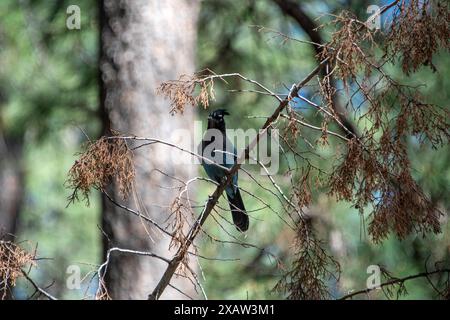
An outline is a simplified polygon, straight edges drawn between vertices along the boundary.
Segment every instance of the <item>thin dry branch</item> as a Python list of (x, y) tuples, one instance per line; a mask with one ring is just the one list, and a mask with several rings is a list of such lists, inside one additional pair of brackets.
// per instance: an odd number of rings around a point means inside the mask
[(381, 288), (398, 284), (402, 285), (407, 281), (419, 278), (427, 278), (430, 276), (435, 274), (450, 273), (450, 269), (439, 269), (432, 271), (419, 273), (417, 274), (408, 276), (401, 278), (392, 279), (386, 282), (382, 283), (381, 283), (379, 287), (371, 288), (355, 291), (340, 298), (338, 299), (340, 300), (344, 300), (352, 298), (355, 296), (363, 294), (367, 294), (374, 290), (378, 289), (376, 288)]
[(170, 264), (169, 260), (161, 256), (148, 251), (142, 251), (126, 249), (117, 247), (114, 247), (107, 250), (106, 259), (99, 267), (97, 271), (98, 283), (98, 288), (96, 294), (96, 300), (109, 300), (109, 295), (106, 288), (104, 281), (104, 277), (107, 271), (108, 265), (110, 261), (111, 254), (114, 252), (119, 252), (127, 254), (131, 254), (135, 255), (152, 257), (163, 261)]
[(327, 60), (325, 59), (299, 83), (294, 85), (288, 97), (282, 100), (271, 116), (265, 122), (258, 134), (252, 142), (248, 144), (244, 152), (239, 157), (234, 166), (227, 172), (227, 177), (216, 189), (211, 197), (207, 201), (204, 209), (190, 230), (186, 239), (180, 247), (168, 266), (162, 277), (154, 290), (148, 297), (149, 300), (157, 300), (170, 282), (172, 277), (184, 259), (187, 252), (206, 220), (217, 203), (219, 198), (225, 189), (227, 185), (231, 183), (232, 177), (239, 169), (244, 160), (248, 158), (251, 150), (253, 150), (258, 143), (262, 136), (268, 129), (278, 118), (281, 113), (286, 107), (291, 99), (297, 96), (300, 89), (310, 81), (313, 77), (317, 75), (325, 64)]
[(33, 266), (36, 265), (35, 259), (35, 255), (28, 252), (15, 243), (11, 241), (6, 241), (0, 240), (0, 291), (2, 294), (0, 297), (1, 300), (5, 299), (7, 294), (8, 290), (15, 286), (17, 279), (25, 275), (22, 270), (25, 266), (29, 265)]
[(33, 279), (30, 278), (27, 273), (23, 270), (21, 270), (23, 277), (29, 282), (30, 282), (35, 289), (37, 291), (46, 297), (50, 300), (58, 300), (58, 299), (36, 284)]
[(0, 240), (0, 281), (1, 291), (3, 291), (3, 295), (0, 299), (4, 299), (8, 290), (10, 290), (16, 284), (16, 280), (22, 277), (26, 279), (35, 289), (38, 292), (51, 300), (57, 300), (56, 298), (36, 284), (36, 283), (28, 274), (24, 269), (27, 265), (31, 270), (31, 267), (36, 266), (36, 260), (35, 252), (31, 253), (26, 251), (16, 243), (9, 241)]

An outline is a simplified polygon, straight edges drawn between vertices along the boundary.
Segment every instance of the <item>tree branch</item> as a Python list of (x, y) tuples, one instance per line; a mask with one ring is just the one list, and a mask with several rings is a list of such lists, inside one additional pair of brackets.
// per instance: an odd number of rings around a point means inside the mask
[(280, 8), (284, 14), (292, 17), (300, 26), (305, 32), (311, 40), (313, 42), (313, 46), (316, 53), (318, 55), (322, 52), (323, 42), (322, 38), (317, 29), (317, 25), (315, 23), (301, 8), (299, 4), (289, 0), (273, 0)]
[(58, 299), (43, 289), (38, 286), (34, 281), (34, 280), (29, 277), (27, 273), (23, 270), (21, 270), (22, 273), (24, 277), (28, 280), (36, 290), (45, 296), (50, 300), (58, 300)]
[(367, 294), (372, 291), (378, 288), (381, 288), (387, 286), (394, 285), (399, 283), (401, 284), (409, 280), (417, 279), (418, 278), (427, 277), (434, 274), (443, 273), (450, 273), (450, 269), (446, 268), (444, 269), (439, 269), (432, 271), (428, 272), (424, 272), (417, 274), (408, 276), (403, 278), (393, 279), (390, 280), (384, 283), (380, 284), (380, 286), (373, 288), (369, 288), (353, 292), (342, 297), (337, 300), (345, 300), (361, 294)]
[[(290, 0), (273, 0), (285, 14), (292, 17), (306, 33), (313, 43), (312, 44), (315, 51), (317, 59), (321, 59), (321, 54), (324, 46), (324, 42), (318, 30), (317, 29), (318, 27), (312, 19), (306, 14), (298, 3)], [(347, 138), (359, 137), (356, 127), (350, 119), (345, 114), (345, 110), (337, 101), (336, 97), (333, 95), (333, 108), (343, 126), (345, 127), (344, 131)], [(335, 84), (334, 78), (328, 73), (327, 68), (323, 68), (320, 75), (323, 77), (329, 76), (331, 85), (335, 87), (334, 82)]]
[(269, 127), (276, 121), (291, 99), (298, 96), (299, 90), (309, 82), (314, 76), (318, 74), (326, 63), (327, 59), (319, 64), (310, 74), (297, 84), (294, 85), (289, 95), (281, 101), (278, 106), (270, 117), (268, 117), (258, 134), (246, 148), (239, 157), (235, 165), (228, 171), (226, 179), (218, 185), (212, 196), (209, 197), (204, 209), (190, 230), (185, 240), (180, 246), (177, 252), (170, 262), (167, 268), (159, 282), (153, 291), (148, 297), (149, 300), (155, 300), (159, 299), (165, 289), (169, 284), (178, 267), (183, 260), (190, 246), (193, 242), (207, 218), (210, 214), (227, 185), (231, 183), (232, 177), (239, 169), (244, 160), (249, 158), (250, 151), (253, 150), (258, 143), (263, 134), (265, 134)]

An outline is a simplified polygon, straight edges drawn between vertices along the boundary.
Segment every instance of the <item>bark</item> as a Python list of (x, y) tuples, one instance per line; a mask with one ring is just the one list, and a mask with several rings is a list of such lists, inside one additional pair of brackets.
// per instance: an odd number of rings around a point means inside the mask
[[(163, 1), (131, 0), (127, 1), (103, 0), (100, 6), (101, 40), (100, 75), (101, 116), (103, 120), (105, 133), (112, 129), (128, 134), (171, 140), (172, 132), (177, 129), (193, 130), (193, 110), (187, 109), (183, 116), (170, 116), (168, 102), (155, 94), (155, 88), (163, 81), (177, 78), (183, 74), (192, 74), (195, 70), (196, 27), (199, 5), (196, 0), (177, 0)], [(123, 204), (141, 211), (147, 211), (151, 218), (163, 224), (169, 216), (169, 207), (177, 194), (177, 190), (164, 188), (180, 184), (167, 176), (160, 174), (155, 168), (184, 180), (193, 173), (193, 166), (173, 164), (174, 151), (168, 147), (153, 145), (135, 151), (134, 159), (136, 170), (135, 188), (137, 197), (132, 196)], [(154, 288), (167, 266), (164, 262), (152, 258), (121, 254), (113, 255), (105, 279), (108, 292), (113, 299), (145, 299)], [(136, 250), (148, 250), (171, 259), (172, 252), (168, 252), (168, 239), (150, 230), (154, 241), (150, 240), (142, 221), (128, 214), (104, 198), (103, 203), (102, 226), (105, 233), (104, 242), (104, 254), (111, 245)], [(172, 284), (191, 295), (193, 285), (187, 280), (179, 279)], [(165, 292), (164, 298), (186, 298), (171, 288)], [(116, 200), (121, 199), (114, 186), (111, 191)]]
[[(0, 125), (0, 211), (0, 240), (14, 241), (17, 228), (18, 219), (21, 208), (24, 191), (24, 184), (23, 169), (21, 163), (22, 148), (23, 144), (21, 139), (13, 139), (4, 135), (1, 129), (1, 123)], [(13, 299), (13, 293), (8, 289), (3, 293), (3, 287), (0, 291), (0, 296), (7, 300)]]
[(14, 139), (3, 135), (0, 130), (0, 217), (0, 239), (13, 241), (16, 231), (18, 218), (21, 208), (24, 190), (24, 183), (23, 172), (21, 164), (22, 144), (21, 139)]

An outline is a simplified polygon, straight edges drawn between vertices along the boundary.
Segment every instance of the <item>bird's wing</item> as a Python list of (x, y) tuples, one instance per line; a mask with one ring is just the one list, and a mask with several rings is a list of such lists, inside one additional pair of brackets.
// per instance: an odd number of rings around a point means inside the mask
[[(236, 148), (230, 140), (226, 137), (224, 137), (225, 141), (226, 150), (226, 154), (224, 156), (225, 167), (230, 168), (234, 166), (234, 165), (237, 161), (237, 152)], [(236, 193), (238, 182), (238, 174), (237, 172), (233, 175), (232, 180), (232, 185), (227, 188), (227, 194), (231, 195), (232, 196)]]
[[(237, 160), (237, 152), (235, 147), (231, 141), (224, 135), (223, 138), (223, 146), (221, 146), (221, 150), (216, 150), (216, 155), (222, 154), (222, 163), (218, 163), (221, 165), (228, 168), (232, 168)], [(225, 170), (212, 163), (208, 163), (203, 160), (202, 165), (209, 178), (216, 181), (220, 183), (221, 179), (226, 176)], [(226, 192), (230, 197), (234, 197), (237, 189), (238, 179), (238, 174), (234, 173), (232, 180), (232, 184), (226, 188)], [(203, 153), (204, 148), (210, 143), (202, 141), (201, 148)], [(212, 160), (216, 160), (210, 155), (202, 154), (203, 156)]]

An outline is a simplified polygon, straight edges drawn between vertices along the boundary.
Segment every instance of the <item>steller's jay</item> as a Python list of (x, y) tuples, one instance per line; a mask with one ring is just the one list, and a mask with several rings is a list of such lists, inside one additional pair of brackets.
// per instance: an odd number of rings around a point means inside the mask
[[(207, 131), (206, 131), (201, 144), (201, 155), (205, 158), (209, 159), (228, 169), (234, 166), (237, 160), (236, 150), (231, 141), (226, 136), (224, 116), (229, 114), (225, 109), (219, 109), (209, 113), (208, 120)], [(231, 183), (225, 189), (232, 214), (233, 221), (239, 231), (245, 232), (249, 226), (249, 218), (246, 212), (238, 186), (238, 172), (233, 175)], [(206, 172), (209, 178), (219, 183), (226, 177), (226, 171), (215, 164), (202, 159), (202, 165)]]

